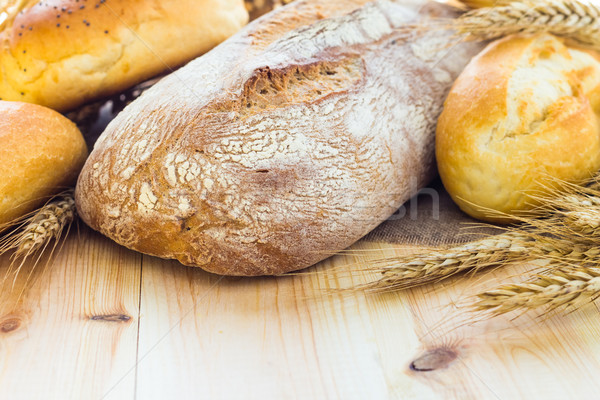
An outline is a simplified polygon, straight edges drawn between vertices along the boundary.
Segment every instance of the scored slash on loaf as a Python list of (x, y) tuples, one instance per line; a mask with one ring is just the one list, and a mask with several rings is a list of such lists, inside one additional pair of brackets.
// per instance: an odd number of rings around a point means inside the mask
[(104, 131), (86, 164), (77, 184), (76, 201), (79, 213), (87, 224), (123, 245), (136, 250), (226, 275), (254, 275), (277, 274), (307, 267), (352, 244), (392, 214), (415, 190), (414, 182), (423, 187), (434, 174), (434, 128), (446, 94), (454, 79), (480, 47), (474, 44), (456, 45), (449, 32), (399, 29), (432, 16), (454, 16), (450, 7), (421, 1), (298, 0), (254, 22), (214, 50), (161, 81), (124, 110)]

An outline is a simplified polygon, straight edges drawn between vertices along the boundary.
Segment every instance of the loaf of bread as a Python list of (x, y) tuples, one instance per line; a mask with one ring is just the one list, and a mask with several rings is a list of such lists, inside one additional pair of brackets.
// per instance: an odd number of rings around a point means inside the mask
[(555, 178), (565, 181), (575, 181), (590, 177), (600, 166), (600, 62), (592, 54), (565, 46), (562, 41), (550, 35), (509, 37), (493, 43), (473, 60), (457, 80), (450, 93), (439, 121), (436, 139), (438, 168), (445, 187), (459, 206), (467, 213), (477, 218), (497, 222), (507, 222), (511, 220), (490, 213), (488, 209), (514, 214), (529, 210), (537, 205), (531, 195), (539, 195), (550, 189)]
[(472, 44), (458, 46), (448, 53), (447, 46), (455, 41), (447, 32), (412, 32), (401, 28), (430, 16), (453, 16), (447, 6), (419, 1), (298, 0), (261, 18), (206, 55), (194, 61), (148, 90), (113, 120), (96, 144), (77, 183), (76, 203), (83, 221), (121, 244), (141, 252), (169, 258), (219, 274), (238, 275), (276, 274), (307, 267), (349, 246), (382, 222), (434, 175), (434, 129), (442, 104), (453, 80), (480, 47)]
[(25, 103), (0, 101), (0, 231), (9, 222), (33, 210), (54, 194), (74, 184), (87, 155), (87, 149), (81, 133), (73, 123), (55, 111), (41, 106)]
[(237, 31), (247, 22), (248, 16), (242, 0), (4, 0), (5, 5), (0, 11), (0, 99), (22, 101), (44, 105), (60, 111), (66, 111), (93, 99), (115, 93), (164, 71), (171, 70), (205, 52)]

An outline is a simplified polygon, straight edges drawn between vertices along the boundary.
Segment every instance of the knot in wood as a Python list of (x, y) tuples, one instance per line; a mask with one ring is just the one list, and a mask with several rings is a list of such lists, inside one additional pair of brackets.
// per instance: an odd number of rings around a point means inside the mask
[(457, 358), (458, 356), (457, 352), (453, 350), (445, 348), (438, 348), (429, 351), (413, 361), (410, 365), (411, 370), (419, 372), (427, 372), (445, 368)]
[(91, 320), (96, 321), (118, 322), (127, 322), (131, 320), (131, 316), (123, 314), (109, 314), (105, 315), (95, 315), (90, 317)]
[(21, 320), (19, 318), (13, 317), (0, 322), (0, 331), (7, 333), (15, 330), (19, 328), (21, 324)]

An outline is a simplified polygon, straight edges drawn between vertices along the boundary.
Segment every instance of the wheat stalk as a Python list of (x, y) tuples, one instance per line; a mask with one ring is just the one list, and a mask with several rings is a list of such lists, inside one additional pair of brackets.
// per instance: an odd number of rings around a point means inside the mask
[[(600, 295), (600, 268), (580, 267), (571, 268), (561, 267), (553, 268), (548, 275), (540, 274), (536, 275), (535, 279), (528, 282), (507, 285), (479, 294), (479, 299), (473, 306), (476, 311), (484, 311), (491, 312), (494, 316), (518, 310), (526, 310), (547, 307), (548, 311), (552, 311), (560, 307), (573, 307), (584, 304), (586, 300), (593, 301)], [(596, 248), (592, 257), (597, 258), (599, 252)]]
[(596, 174), (590, 181), (579, 185), (562, 182), (557, 182), (556, 191), (535, 198), (546, 205), (546, 218), (522, 218), (523, 225), (516, 230), (522, 234), (531, 238), (543, 238), (546, 248), (551, 250), (542, 255), (538, 250), (538, 241), (529, 241), (524, 244), (531, 247), (529, 251), (549, 261), (547, 274), (535, 275), (533, 279), (525, 282), (502, 286), (479, 294), (473, 309), (480, 311), (489, 311), (495, 316), (520, 309), (526, 311), (546, 306), (549, 312), (561, 307), (573, 307), (585, 300), (591, 301), (600, 296), (600, 188), (598, 181), (600, 174)]
[(13, 275), (11, 291), (14, 288), (21, 271), (29, 257), (35, 257), (30, 267), (21, 290), (17, 297), (18, 301), (23, 294), (37, 266), (49, 245), (54, 241), (49, 257), (51, 256), (63, 234), (68, 234), (70, 227), (76, 216), (76, 212), (73, 188), (54, 197), (39, 209), (9, 224), (13, 228), (5, 237), (0, 239), (0, 255), (13, 250), (12, 261), (1, 282), (2, 288), (9, 277)]
[(25, 258), (41, 250), (45, 249), (52, 240), (58, 240), (73, 221), (76, 215), (74, 198), (72, 189), (56, 196), (44, 205), (43, 207), (13, 223), (17, 228), (0, 240), (0, 255), (14, 249), (14, 257), (21, 257)]
[(600, 189), (594, 185), (587, 187), (565, 183), (559, 190), (565, 192), (560, 194), (553, 192), (549, 195), (535, 198), (543, 204), (546, 210), (546, 219), (539, 219), (527, 218), (523, 219), (531, 232), (544, 232), (562, 239), (576, 240), (583, 243), (600, 244)]
[(431, 253), (388, 258), (370, 262), (369, 271), (380, 273), (380, 278), (359, 287), (362, 289), (374, 292), (381, 292), (405, 289), (442, 280), (466, 271), (475, 272), (480, 269), (501, 264), (509, 260), (514, 260), (522, 258), (530, 252), (530, 246), (526, 244), (533, 239), (519, 233), (511, 232), (506, 232), (501, 234), (444, 250)]
[[(555, 181), (551, 193), (535, 197), (546, 206), (532, 216), (515, 217), (522, 224), (501, 234), (445, 250), (428, 253), (376, 260), (371, 264), (369, 271), (380, 273), (380, 277), (356, 288), (374, 292), (383, 292), (410, 288), (444, 279), (465, 271), (476, 272), (485, 267), (531, 262), (543, 262), (550, 275), (537, 275), (533, 284), (529, 282), (501, 287), (481, 294), (476, 310), (493, 310), (495, 315), (521, 308), (530, 309), (548, 304), (553, 308), (563, 305), (570, 305), (568, 295), (573, 285), (577, 286), (581, 274), (589, 273), (588, 281), (600, 274), (600, 229), (600, 188), (598, 175), (588, 182), (573, 184)], [(553, 271), (559, 271), (564, 288), (556, 302), (550, 304), (550, 291), (556, 289), (556, 284), (543, 286), (543, 282), (550, 282)], [(588, 285), (584, 293), (592, 293), (596, 286)], [(530, 290), (533, 286), (539, 291), (534, 293)], [(541, 286), (550, 288), (541, 291)]]
[(440, 281), (465, 272), (476, 273), (485, 268), (531, 262), (543, 263), (547, 269), (562, 266), (578, 266), (584, 264), (591, 267), (600, 267), (600, 251), (593, 247), (582, 245), (575, 245), (572, 241), (548, 236), (544, 233), (548, 228), (539, 230), (515, 229), (504, 233), (442, 251), (405, 256), (387, 258), (370, 262), (369, 271), (379, 273), (381, 277), (356, 287), (369, 292), (386, 292), (396, 290), (403, 290)]
[(563, 197), (559, 197), (556, 206), (560, 207), (556, 213), (561, 215), (564, 221), (564, 225), (569, 231), (564, 233), (556, 230), (555, 235), (567, 235), (571, 234), (578, 237), (580, 241), (598, 243), (600, 239), (600, 197), (589, 196), (585, 195), (570, 195)]
[[(551, 262), (546, 275), (535, 275), (532, 281), (503, 286), (479, 294), (473, 309), (480, 311), (490, 311), (493, 315), (497, 315), (521, 309), (525, 311), (545, 306), (551, 311), (561, 307), (572, 307), (586, 299), (593, 302), (600, 294), (600, 188), (597, 175), (586, 185), (564, 184), (558, 189), (562, 193), (553, 193), (539, 197), (549, 208), (549, 217), (542, 219), (522, 219), (525, 225), (517, 230), (526, 235), (544, 237), (547, 247), (555, 249), (543, 256)], [(536, 244), (533, 242), (526, 245), (533, 245), (531, 251), (536, 253)]]
[(465, 34), (468, 38), (480, 40), (488, 40), (519, 33), (550, 33), (554, 35), (571, 39), (580, 44), (600, 49), (600, 6), (580, 0), (520, 0), (508, 3), (503, 1), (499, 6), (472, 10), (450, 22), (451, 27), (455, 29), (461, 34)]
[(600, 238), (600, 208), (591, 208), (588, 210), (582, 210), (566, 212), (565, 215), (567, 225), (571, 227), (579, 233), (586, 239), (592, 239), (596, 241)]

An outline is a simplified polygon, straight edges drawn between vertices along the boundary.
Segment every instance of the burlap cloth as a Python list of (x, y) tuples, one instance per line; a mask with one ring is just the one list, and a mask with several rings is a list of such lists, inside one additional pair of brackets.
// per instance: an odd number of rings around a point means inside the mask
[(391, 217), (366, 236), (363, 240), (408, 245), (436, 247), (468, 242), (472, 240), (479, 239), (483, 236), (500, 232), (491, 226), (485, 226), (474, 219), (469, 217), (458, 208), (444, 188), (440, 180), (436, 180), (407, 202)]

